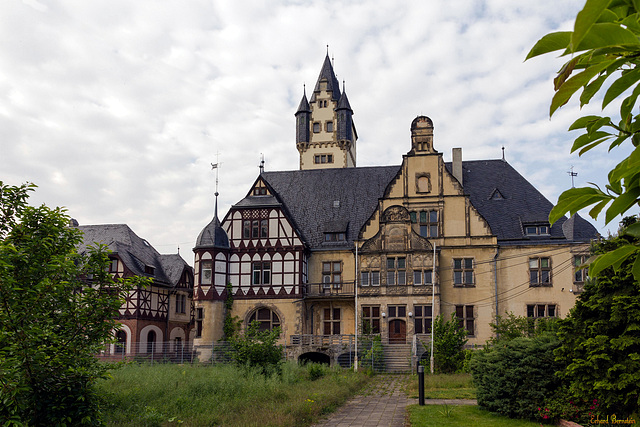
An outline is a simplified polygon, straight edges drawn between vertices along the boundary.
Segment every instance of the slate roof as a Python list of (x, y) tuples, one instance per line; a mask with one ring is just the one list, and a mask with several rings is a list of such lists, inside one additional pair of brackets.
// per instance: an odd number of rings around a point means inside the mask
[[(264, 172), (261, 176), (273, 190), (275, 196), (254, 196), (250, 194), (234, 206), (234, 208), (280, 207), (286, 212), (305, 242), (313, 249), (335, 249), (351, 247), (361, 228), (374, 212), (387, 187), (398, 174), (400, 166), (370, 167)], [(464, 191), (470, 198), (471, 203), (488, 223), (493, 233), (501, 244), (513, 244), (586, 242), (598, 236), (597, 230), (588, 222), (577, 215), (569, 219), (563, 218), (553, 225), (548, 236), (525, 236), (524, 226), (531, 224), (548, 225), (548, 216), (553, 205), (532, 185), (504, 160), (479, 160), (462, 162)], [(346, 232), (346, 242), (324, 242), (324, 232)], [(451, 172), (451, 163), (446, 163), (446, 168)]]
[[(386, 166), (382, 167), (370, 167), (264, 172), (261, 176), (278, 196), (249, 196), (234, 206), (235, 207), (280, 206), (288, 213), (298, 231), (307, 244), (314, 249), (330, 248), (335, 249), (352, 247), (353, 241), (362, 227), (376, 209), (379, 198), (383, 197), (386, 187), (399, 171), (400, 166)], [(346, 242), (324, 242), (324, 232), (335, 232), (346, 232)]]
[(200, 233), (196, 240), (196, 243), (194, 249), (207, 248), (218, 248), (229, 249), (230, 247), (228, 237), (226, 233), (222, 228), (219, 220), (216, 214), (212, 220)]
[(340, 93), (339, 83), (335, 75), (331, 61), (327, 53), (321, 71), (316, 83), (310, 102), (315, 102), (316, 98), (316, 93), (320, 93), (320, 84), (321, 80), (326, 79), (327, 81), (327, 91), (331, 91), (332, 95), (331, 96), (334, 101), (338, 101), (340, 99), (341, 91)]
[[(161, 255), (145, 240), (136, 235), (126, 224), (109, 224), (105, 225), (86, 225), (76, 227), (83, 232), (83, 242), (78, 248), (78, 253), (85, 253), (88, 247), (98, 243), (106, 245), (135, 275), (153, 278), (156, 285), (168, 287), (174, 287), (178, 282), (184, 268), (190, 268), (180, 255)], [(150, 266), (154, 268), (154, 275), (145, 273), (145, 266)]]
[[(523, 227), (528, 224), (548, 224), (548, 215), (554, 205), (548, 200), (507, 162), (503, 160), (462, 161), (464, 193), (469, 195), (472, 204), (489, 224), (492, 231), (502, 244), (515, 243), (522, 243), (558, 241), (588, 241), (598, 236), (597, 230), (588, 222), (577, 215), (569, 220), (562, 218), (551, 227), (550, 236), (526, 236)], [(452, 167), (451, 163), (446, 163), (447, 168), (451, 173)]]

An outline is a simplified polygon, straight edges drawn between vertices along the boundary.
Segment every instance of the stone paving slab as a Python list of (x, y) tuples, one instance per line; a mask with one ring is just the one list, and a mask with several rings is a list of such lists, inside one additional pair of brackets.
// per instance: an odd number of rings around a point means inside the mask
[[(367, 427), (371, 426), (388, 427), (404, 427), (409, 425), (406, 407), (409, 405), (418, 404), (418, 399), (407, 397), (404, 391), (408, 380), (407, 375), (378, 375), (372, 381), (360, 394), (354, 397), (326, 419), (319, 422), (311, 427)], [(472, 405), (478, 404), (474, 399), (425, 399), (425, 404)]]

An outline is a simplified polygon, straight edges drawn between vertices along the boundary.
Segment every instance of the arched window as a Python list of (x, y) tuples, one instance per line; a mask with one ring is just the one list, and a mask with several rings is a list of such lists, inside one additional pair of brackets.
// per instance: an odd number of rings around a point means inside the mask
[(122, 330), (120, 330), (116, 332), (116, 336), (115, 353), (118, 354), (123, 354), (126, 352), (126, 348), (127, 336), (126, 332)]
[(255, 321), (259, 322), (260, 325), (259, 330), (263, 331), (268, 330), (272, 330), (275, 328), (280, 326), (280, 320), (277, 314), (273, 311), (267, 308), (263, 307), (258, 309), (252, 313), (249, 319), (250, 324)]
[(149, 331), (147, 337), (147, 353), (153, 353), (154, 351), (154, 346), (156, 339), (156, 333), (153, 331)]

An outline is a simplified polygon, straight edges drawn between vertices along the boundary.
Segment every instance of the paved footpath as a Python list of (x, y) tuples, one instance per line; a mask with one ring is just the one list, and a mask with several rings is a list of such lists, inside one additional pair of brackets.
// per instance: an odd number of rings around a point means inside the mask
[[(408, 426), (407, 413), (406, 409), (407, 405), (418, 404), (418, 399), (407, 397), (404, 391), (409, 379), (408, 375), (377, 375), (367, 387), (360, 394), (353, 398), (326, 419), (314, 425), (313, 427), (371, 427), (375, 426), (386, 427), (403, 427)], [(427, 399), (425, 404), (476, 404), (475, 400), (459, 400)]]

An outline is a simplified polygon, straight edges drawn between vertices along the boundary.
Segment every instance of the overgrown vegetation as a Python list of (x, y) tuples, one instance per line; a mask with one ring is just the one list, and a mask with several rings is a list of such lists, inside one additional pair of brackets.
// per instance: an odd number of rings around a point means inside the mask
[(560, 345), (555, 333), (543, 333), (538, 336), (531, 338), (515, 338), (478, 351), (474, 356), (471, 366), (474, 384), (477, 388), (477, 402), (484, 409), (513, 418), (536, 419), (538, 415), (538, 409), (556, 390), (559, 386), (559, 381), (555, 374), (559, 366), (555, 361), (554, 350)]
[[(607, 268), (594, 280), (589, 280), (569, 316), (560, 322), (559, 336), (561, 345), (555, 354), (561, 366), (558, 375), (567, 389), (565, 393), (549, 405), (566, 412), (577, 406), (584, 416), (589, 413), (605, 416), (614, 413), (620, 418), (628, 417), (640, 409), (640, 282), (633, 279), (633, 260), (626, 260), (617, 269)], [(640, 240), (632, 236), (624, 235), (595, 243), (591, 251), (596, 255), (610, 252), (630, 244), (635, 244)], [(626, 220), (635, 222), (634, 218)]]
[(280, 372), (280, 366), (283, 362), (284, 354), (282, 345), (277, 344), (281, 331), (278, 326), (272, 330), (260, 330), (260, 323), (255, 321), (248, 325), (244, 333), (236, 333), (228, 339), (232, 350), (231, 356), (236, 365), (240, 367), (259, 368), (263, 374), (267, 375)]
[(96, 381), (105, 375), (108, 366), (98, 363), (94, 356), (113, 335), (119, 308), (125, 292), (134, 284), (130, 281), (114, 281), (106, 269), (109, 261), (106, 247), (99, 246), (92, 249), (85, 255), (78, 254), (76, 248), (82, 241), (81, 231), (69, 226), (70, 219), (62, 208), (30, 207), (27, 202), (34, 185), (7, 186), (0, 182), (0, 425), (99, 425), (101, 419), (95, 385)]
[[(461, 372), (465, 366), (465, 361), (468, 356), (463, 349), (468, 340), (466, 331), (455, 317), (455, 313), (452, 313), (450, 320), (445, 321), (443, 315), (438, 315), (434, 320), (434, 369), (436, 373), (450, 373)], [(430, 366), (430, 359), (424, 359), (420, 362), (428, 369)], [(428, 350), (426, 356), (430, 358), (430, 344), (425, 342), (423, 344)]]
[(248, 426), (252, 425), (293, 426), (309, 425), (321, 416), (334, 410), (364, 386), (371, 379), (367, 375), (346, 370), (321, 367), (322, 375), (317, 374), (318, 365), (310, 363), (301, 367), (291, 361), (282, 365), (280, 374), (264, 375), (259, 368), (239, 368), (233, 365), (198, 366), (164, 365), (142, 365), (130, 364), (112, 372), (112, 378), (99, 382), (99, 392), (104, 393), (109, 404), (104, 418), (108, 426), (154, 427), (159, 426)]

